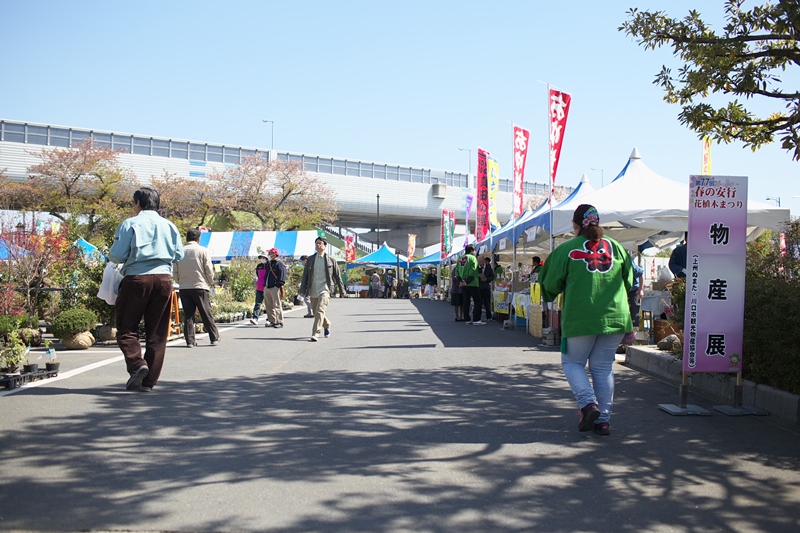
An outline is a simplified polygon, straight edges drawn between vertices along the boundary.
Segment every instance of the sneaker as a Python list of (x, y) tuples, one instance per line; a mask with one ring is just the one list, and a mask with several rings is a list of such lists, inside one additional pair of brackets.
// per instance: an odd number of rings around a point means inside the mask
[(579, 410), (580, 419), (578, 429), (582, 432), (587, 432), (593, 429), (593, 424), (601, 414), (596, 403), (590, 403)]
[(276, 323), (272, 326), (275, 328), (282, 328), (285, 326), (281, 323)]
[(211, 341), (210, 344), (212, 346), (217, 346), (219, 344), (220, 340), (221, 339), (216, 339), (218, 340)]
[(139, 391), (142, 392), (150, 392), (152, 391), (152, 387), (142, 385), (144, 386), (139, 387)]
[(329, 338), (331, 335), (330, 330), (328, 329), (324, 329), (324, 336), (325, 338)]
[(467, 325), (471, 325), (474, 323), (470, 320), (466, 320), (464, 323)]
[(486, 322), (484, 321), (478, 321), (476, 322), (472, 322), (472, 325), (480, 326), (482, 325), (486, 325)]
[(141, 366), (133, 372), (131, 375), (126, 384), (126, 390), (138, 390), (142, 386), (142, 382), (145, 377), (149, 374), (149, 368), (146, 366)]
[(270, 327), (274, 327), (274, 323), (268, 320), (267, 320), (265, 324), (265, 327), (269, 328)]
[(607, 423), (594, 423), (593, 429), (596, 434), (606, 436), (610, 434), (610, 424), (606, 422)]
[(250, 318), (249, 323), (252, 325), (257, 325), (258, 323), (258, 319), (254, 317), (255, 318)]
[(312, 314), (308, 314), (304, 315), (304, 318), (312, 318), (315, 316)]
[(195, 343), (191, 344), (187, 344), (187, 347), (190, 348), (194, 348), (198, 345)]
[(318, 337), (316, 335), (312, 335), (310, 339), (310, 341), (315, 342), (319, 341), (318, 340)]

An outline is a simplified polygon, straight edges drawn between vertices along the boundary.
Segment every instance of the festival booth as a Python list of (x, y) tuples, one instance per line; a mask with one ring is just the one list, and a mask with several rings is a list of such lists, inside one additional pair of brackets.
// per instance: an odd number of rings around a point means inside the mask
[(296, 259), (303, 255), (311, 255), (315, 253), (314, 242), (319, 235), (315, 230), (307, 231), (278, 231), (202, 232), (199, 244), (207, 248), (213, 263), (227, 263), (237, 257), (256, 258), (261, 254), (274, 247), (278, 250), (281, 257), (290, 257)]
[[(399, 280), (399, 268), (408, 269), (408, 263), (407, 258), (399, 254), (395, 254), (385, 242), (383, 245), (376, 251), (360, 258), (356, 261), (347, 263), (346, 268), (348, 270), (359, 267), (374, 268), (393, 268), (397, 269), (395, 278)], [(354, 284), (348, 285), (347, 290), (350, 292), (358, 293), (365, 298), (370, 286), (363, 279), (361, 284)]]

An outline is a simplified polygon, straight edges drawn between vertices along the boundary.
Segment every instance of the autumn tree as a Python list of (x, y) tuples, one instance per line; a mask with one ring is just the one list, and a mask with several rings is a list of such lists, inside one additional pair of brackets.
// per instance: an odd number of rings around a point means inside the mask
[(133, 193), (139, 185), (135, 177), (130, 175), (117, 161), (120, 151), (98, 144), (90, 137), (73, 148), (42, 149), (37, 155), (42, 161), (27, 168), (29, 176), (28, 186), (34, 188), (35, 200), (27, 207), (43, 210), (69, 224), (73, 230), (89, 239), (100, 235), (107, 243), (121, 220), (131, 215), (130, 206)]
[(160, 214), (174, 222), (183, 235), (188, 229), (207, 225), (210, 217), (220, 211), (216, 204), (225, 204), (225, 201), (219, 202), (220, 194), (227, 197), (230, 193), (213, 189), (210, 181), (180, 177), (165, 170), (161, 177), (151, 177), (150, 186), (158, 192), (160, 197)]
[[(228, 217), (235, 230), (249, 229), (279, 231), (307, 229), (332, 222), (336, 215), (335, 192), (321, 181), (308, 175), (299, 163), (279, 160), (269, 162), (256, 155), (245, 157), (240, 165), (215, 172), (207, 176), (212, 191), (216, 212)], [(233, 217), (234, 212), (248, 213), (257, 219), (257, 227), (252, 227), (252, 223)]]
[[(671, 45), (673, 52), (684, 64), (675, 75), (668, 66), (663, 66), (653, 82), (664, 89), (664, 100), (683, 107), (678, 120), (701, 136), (707, 135), (719, 142), (741, 141), (754, 151), (780, 137), (782, 148), (793, 152), (793, 159), (800, 159), (798, 124), (800, 120), (800, 93), (794, 88), (782, 88), (781, 72), (800, 66), (800, 49), (797, 44), (800, 33), (800, 4), (795, 0), (783, 0), (754, 7), (748, 11), (743, 9), (744, 0), (727, 0), (725, 4), (725, 25), (721, 34), (717, 34), (702, 20), (699, 12), (692, 10), (682, 19), (673, 19), (661, 11), (643, 11), (633, 8), (626, 13), (630, 18), (618, 29), (637, 39), (646, 50)], [(756, 115), (735, 99), (716, 109), (705, 100), (714, 93), (766, 103), (775, 107), (772, 112), (762, 117)]]

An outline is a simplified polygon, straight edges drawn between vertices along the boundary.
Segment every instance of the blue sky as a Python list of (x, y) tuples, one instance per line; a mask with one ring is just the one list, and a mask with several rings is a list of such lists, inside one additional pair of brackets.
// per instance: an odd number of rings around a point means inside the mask
[[(666, 10), (671, 16), (683, 16), (693, 7), (721, 29), (723, 0), (637, 2), (633, 0), (554, 2), (531, 0), (485, 2), (453, 1), (205, 1), (138, 0), (134, 2), (0, 0), (0, 70), (0, 117), (17, 120), (269, 148), (272, 128), (261, 119), (274, 120), (275, 149), (466, 172), (469, 156), (457, 148), (471, 148), (474, 172), (477, 145), (490, 151), (499, 161), (502, 177), (511, 176), (511, 120), (532, 130), (526, 180), (547, 181), (546, 81), (572, 94), (573, 100), (557, 178), (559, 184), (574, 186), (585, 172), (595, 187), (612, 180), (636, 146), (651, 169), (678, 182), (701, 170), (701, 144), (695, 134), (678, 124), (679, 107), (663, 103), (661, 90), (651, 83), (663, 64), (676, 65), (668, 50), (646, 51), (618, 30), (629, 7)], [(738, 145), (713, 145), (713, 174), (749, 176), (750, 200), (765, 201), (766, 196), (780, 197), (783, 207), (799, 210), (798, 164), (776, 145), (755, 153)]]

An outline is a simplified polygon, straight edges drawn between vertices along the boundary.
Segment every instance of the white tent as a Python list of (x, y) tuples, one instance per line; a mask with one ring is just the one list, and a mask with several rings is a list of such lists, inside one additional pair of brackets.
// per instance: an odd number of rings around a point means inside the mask
[[(609, 235), (630, 248), (652, 239), (654, 235), (664, 232), (674, 240), (688, 229), (689, 184), (676, 182), (660, 176), (645, 165), (638, 150), (634, 148), (628, 162), (618, 176), (611, 183), (576, 200), (560, 204), (553, 209), (553, 235), (561, 235), (573, 231), (572, 216), (575, 209), (579, 204), (590, 204), (596, 207), (600, 215), (601, 224)], [(748, 200), (748, 239), (754, 239), (766, 229), (780, 230), (781, 224), (789, 221), (791, 211)]]
[(283, 232), (265, 231), (219, 232), (202, 232), (199, 244), (209, 249), (209, 253), (213, 263), (226, 263), (235, 257), (255, 258), (259, 255), (274, 247), (278, 250), (281, 257), (292, 257), (296, 259), (303, 255), (312, 255), (315, 251), (314, 242), (319, 235), (317, 231), (311, 230), (307, 231), (287, 231)]

